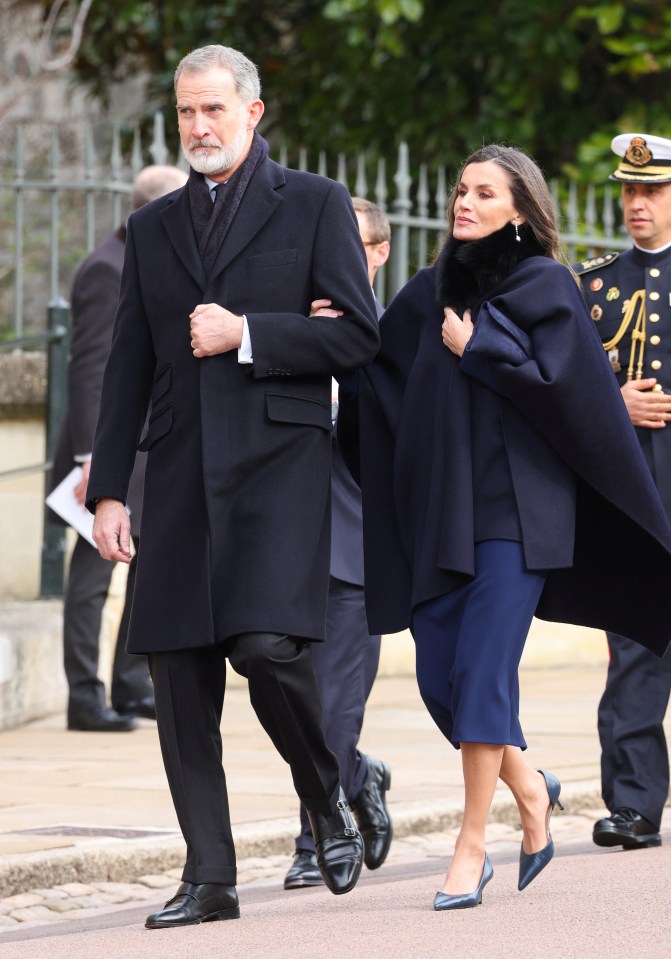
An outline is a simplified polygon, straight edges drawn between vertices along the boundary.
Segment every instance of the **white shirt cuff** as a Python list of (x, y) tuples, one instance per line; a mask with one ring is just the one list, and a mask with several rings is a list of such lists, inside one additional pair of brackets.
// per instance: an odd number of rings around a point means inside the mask
[(241, 345), (238, 350), (238, 364), (249, 364), (253, 363), (251, 340), (246, 315), (243, 314), (243, 329)]

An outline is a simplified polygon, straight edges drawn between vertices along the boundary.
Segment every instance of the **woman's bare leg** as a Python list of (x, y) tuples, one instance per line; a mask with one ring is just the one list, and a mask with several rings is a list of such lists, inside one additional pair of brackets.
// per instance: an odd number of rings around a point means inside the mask
[(464, 814), (454, 853), (447, 875), (443, 891), (449, 894), (469, 893), (476, 889), (482, 876), (485, 851), (485, 832), (489, 811), (501, 768), (505, 747), (497, 744), (461, 743), (462, 763), (464, 776), (465, 794)]

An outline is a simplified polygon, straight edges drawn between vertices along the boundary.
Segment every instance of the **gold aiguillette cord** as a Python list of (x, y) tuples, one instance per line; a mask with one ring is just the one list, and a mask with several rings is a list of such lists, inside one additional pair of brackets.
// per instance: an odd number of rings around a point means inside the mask
[(645, 290), (638, 290), (631, 297), (619, 328), (614, 337), (602, 345), (607, 352), (617, 345), (631, 324), (636, 310), (638, 311), (631, 335), (631, 342), (630, 359), (627, 371), (627, 379), (631, 380), (634, 376), (634, 365), (636, 365), (636, 379), (640, 380), (642, 376), (646, 336), (646, 313)]

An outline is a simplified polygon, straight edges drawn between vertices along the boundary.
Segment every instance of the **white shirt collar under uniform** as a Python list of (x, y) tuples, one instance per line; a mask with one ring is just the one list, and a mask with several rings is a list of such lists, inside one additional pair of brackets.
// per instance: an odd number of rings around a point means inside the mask
[(634, 242), (634, 246), (642, 252), (647, 254), (654, 255), (659, 254), (671, 248), (671, 240), (670, 242), (658, 248), (652, 250), (643, 248)]

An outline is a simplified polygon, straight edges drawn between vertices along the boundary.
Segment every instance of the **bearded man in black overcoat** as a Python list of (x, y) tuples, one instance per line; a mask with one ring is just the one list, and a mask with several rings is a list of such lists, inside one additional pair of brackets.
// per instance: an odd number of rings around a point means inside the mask
[[(169, 785), (188, 849), (178, 894), (146, 922), (152, 928), (237, 917), (236, 871), (220, 736), (227, 661), (248, 680), (252, 705), (279, 752), (289, 764), (297, 792), (310, 815), (320, 869), (329, 888), (338, 895), (354, 887), (362, 865), (362, 841), (340, 787), (337, 762), (325, 744), (309, 643), (323, 639), (329, 568), (331, 377), (371, 361), (379, 345), (375, 308), (356, 220), (346, 188), (326, 178), (281, 168), (269, 158), (267, 145), (255, 129), (264, 111), (256, 67), (241, 52), (212, 45), (189, 53), (176, 69), (175, 86), (181, 147), (192, 168), (187, 186), (130, 216), (121, 292), (112, 349), (105, 375), (88, 492), (95, 515), (94, 537), (105, 559), (128, 561), (129, 530), (124, 504), (136, 447), (148, 451), (140, 552), (128, 650), (148, 654), (155, 691), (158, 728)], [(308, 315), (317, 295), (337, 299), (343, 314), (337, 318)], [(146, 436), (140, 436), (148, 407), (151, 411)]]

